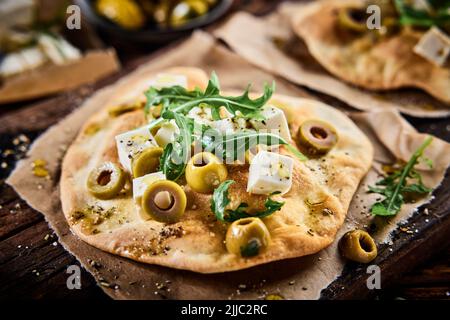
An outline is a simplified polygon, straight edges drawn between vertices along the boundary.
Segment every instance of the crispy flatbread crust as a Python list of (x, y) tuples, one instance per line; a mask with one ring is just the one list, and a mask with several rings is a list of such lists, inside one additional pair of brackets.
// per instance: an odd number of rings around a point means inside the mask
[[(210, 195), (196, 193), (182, 182), (188, 201), (187, 210), (179, 222), (171, 225), (144, 219), (129, 190), (112, 200), (99, 200), (90, 195), (85, 186), (89, 172), (104, 160), (119, 163), (114, 138), (118, 134), (145, 124), (143, 110), (133, 111), (114, 118), (107, 113), (108, 105), (89, 119), (67, 152), (63, 161), (61, 183), (61, 198), (64, 214), (74, 233), (86, 242), (102, 250), (142, 262), (205, 273), (213, 273), (237, 270), (277, 260), (302, 256), (315, 253), (331, 244), (344, 221), (351, 199), (360, 181), (371, 166), (373, 155), (372, 145), (367, 138), (348, 117), (339, 111), (317, 101), (283, 96), (273, 96), (272, 103), (285, 111), (292, 133), (296, 132), (300, 124), (307, 119), (320, 119), (333, 124), (339, 135), (338, 145), (324, 157), (303, 162), (296, 160), (294, 169), (292, 189), (281, 198), (285, 203), (282, 210), (264, 219), (272, 240), (267, 250), (252, 258), (242, 258), (228, 253), (223, 242), (228, 224), (217, 221), (210, 209)], [(234, 204), (244, 201), (254, 208), (262, 206), (266, 197), (246, 194), (248, 166), (228, 166), (229, 178), (237, 181), (230, 188), (229, 196)], [(137, 96), (143, 91), (142, 86), (149, 81), (154, 74), (144, 74), (139, 81), (124, 84), (116, 89), (109, 100), (111, 104), (127, 97)], [(189, 68), (177, 68), (167, 71), (176, 74), (185, 74), (188, 78), (189, 89), (198, 86), (205, 88), (208, 78), (201, 70)], [(84, 219), (77, 219), (77, 211), (89, 212)], [(94, 225), (85, 222), (98, 219)], [(85, 210), (94, 205), (94, 210)]]
[(359, 36), (343, 30), (338, 25), (337, 13), (339, 8), (359, 6), (365, 1), (359, 0), (341, 1), (332, 0), (330, 1), (317, 1), (302, 8), (294, 17), (292, 22), (293, 28), (297, 35), (304, 40), (310, 52), (317, 61), (332, 74), (354, 85), (373, 90), (387, 90), (410, 87), (420, 88), (443, 102), (450, 103), (450, 67), (439, 67), (414, 53), (413, 48), (424, 33), (407, 29), (396, 35), (376, 42), (369, 35)]

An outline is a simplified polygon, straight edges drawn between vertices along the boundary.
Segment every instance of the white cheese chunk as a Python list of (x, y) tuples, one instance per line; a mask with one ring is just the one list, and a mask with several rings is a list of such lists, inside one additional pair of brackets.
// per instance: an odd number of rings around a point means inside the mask
[(17, 52), (6, 55), (6, 56), (0, 64), (0, 75), (5, 77), (17, 74), (25, 71), (34, 69), (44, 64), (47, 60), (46, 56), (42, 52), (38, 47), (30, 47)]
[(237, 111), (235, 116), (224, 107), (221, 107), (219, 111), (222, 120), (212, 121), (211, 126), (223, 134), (228, 134), (233, 133), (237, 131), (241, 131), (247, 128), (247, 119), (243, 118), (241, 112)]
[(79, 59), (81, 56), (81, 52), (64, 39), (61, 37), (56, 37), (45, 34), (40, 34), (38, 37), (38, 44), (42, 50), (51, 61), (55, 64), (60, 65), (66, 62)]
[(263, 109), (261, 113), (265, 118), (265, 120), (252, 120), (250, 121), (253, 126), (256, 130), (263, 131), (280, 135), (280, 136), (288, 141), (292, 139), (291, 138), (287, 120), (282, 110), (276, 107), (271, 105), (266, 105)]
[(287, 193), (290, 189), (292, 185), (292, 175), (294, 163), (293, 158), (276, 153), (264, 151), (260, 151), (252, 160), (249, 170), (249, 174), (247, 188), (247, 192), (255, 194), (270, 194), (277, 191), (283, 194)]
[(429, 31), (425, 33), (414, 48), (414, 52), (419, 55), (438, 66), (443, 66), (450, 55), (450, 38), (443, 32), (439, 29), (433, 26)]
[(231, 118), (220, 119), (222, 120), (213, 121), (211, 124), (211, 126), (222, 134), (227, 134), (235, 132), (235, 126), (233, 121), (232, 118)]
[(154, 137), (156, 142), (159, 146), (164, 148), (166, 145), (174, 141), (176, 136), (180, 133), (180, 131), (174, 120), (172, 120), (168, 122), (163, 124), (156, 132)]
[(194, 119), (197, 123), (205, 125), (211, 126), (213, 121), (211, 112), (211, 108), (207, 107), (201, 107), (195, 106), (197, 107), (192, 108), (187, 114), (188, 117)]
[(158, 146), (147, 125), (143, 127), (130, 131), (120, 134), (115, 137), (118, 152), (119, 160), (123, 167), (131, 173), (131, 160), (135, 157), (141, 152), (149, 147)]
[(156, 88), (160, 89), (166, 87), (177, 86), (175, 85), (181, 86), (186, 88), (187, 86), (187, 80), (186, 76), (167, 73), (159, 73), (161, 74), (157, 74), (155, 78), (151, 80), (150, 85)]
[(432, 9), (430, 5), (427, 0), (411, 0), (410, 3), (413, 9), (414, 8), (416, 10), (420, 10), (425, 11), (429, 13), (432, 12)]
[(157, 181), (163, 180), (167, 179), (164, 173), (160, 171), (148, 174), (138, 178), (133, 179), (132, 183), (133, 185), (133, 197), (136, 202), (139, 203), (141, 198), (143, 195), (148, 186)]

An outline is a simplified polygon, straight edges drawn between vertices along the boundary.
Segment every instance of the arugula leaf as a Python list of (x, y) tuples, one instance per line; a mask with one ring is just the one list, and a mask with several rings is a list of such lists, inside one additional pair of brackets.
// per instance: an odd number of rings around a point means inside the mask
[[(144, 93), (147, 99), (144, 113), (148, 114), (152, 106), (162, 105), (164, 111), (170, 111), (174, 113), (180, 113), (184, 114), (194, 107), (203, 104), (212, 108), (212, 114), (217, 120), (219, 117), (219, 108), (223, 106), (234, 115), (239, 111), (244, 118), (250, 119), (258, 118), (262, 107), (269, 101), (275, 89), (275, 83), (270, 87), (265, 84), (263, 95), (255, 99), (250, 99), (249, 94), (250, 86), (248, 86), (244, 93), (240, 96), (233, 97), (220, 95), (220, 85), (216, 74), (213, 72), (206, 88), (204, 92), (197, 88), (197, 89), (190, 91), (180, 86), (175, 86), (158, 89), (151, 87)], [(164, 120), (160, 118), (150, 122), (150, 128), (155, 126)]]
[(215, 190), (213, 195), (211, 199), (211, 209), (214, 213), (217, 219), (221, 221), (232, 222), (243, 218), (252, 217), (264, 218), (281, 209), (285, 202), (279, 202), (272, 199), (271, 198), (272, 195), (279, 193), (279, 192), (274, 193), (269, 196), (265, 202), (265, 206), (266, 210), (252, 214), (248, 214), (246, 210), (248, 208), (248, 204), (244, 203), (239, 204), (238, 208), (234, 210), (225, 209), (229, 205), (230, 201), (228, 197), (228, 192), (229, 186), (236, 181), (230, 180), (226, 180)]
[(202, 135), (201, 140), (204, 151), (213, 153), (220, 157), (226, 161), (233, 161), (243, 157), (246, 151), (259, 144), (262, 144), (267, 146), (278, 145), (286, 145), (290, 151), (296, 155), (302, 162), (308, 159), (303, 154), (281, 137), (275, 134), (270, 133), (253, 131), (251, 130), (243, 131), (231, 134), (221, 135), (217, 130), (209, 129)]
[[(249, 97), (249, 86), (242, 96), (232, 97), (220, 96), (220, 87), (217, 75), (213, 72), (204, 93), (199, 88), (189, 91), (180, 86), (175, 86), (158, 89), (151, 87), (145, 93), (147, 100), (145, 111), (147, 115), (152, 106), (162, 105), (161, 117), (149, 123), (149, 130), (164, 121), (175, 119), (177, 125), (180, 129), (180, 133), (174, 142), (167, 145), (160, 160), (160, 166), (168, 180), (176, 180), (183, 174), (189, 158), (191, 145), (194, 140), (201, 141), (205, 150), (222, 156), (223, 160), (236, 159), (239, 155), (243, 155), (245, 151), (258, 144), (275, 145), (284, 145), (302, 161), (307, 159), (303, 154), (278, 135), (253, 131), (243, 132), (230, 135), (222, 135), (217, 131), (207, 126), (198, 124), (192, 119), (187, 117), (186, 113), (195, 106), (202, 106), (210, 107), (214, 118), (220, 119), (219, 108), (224, 105), (230, 113), (235, 114), (239, 111), (243, 116), (254, 119), (258, 117), (261, 109), (271, 97), (274, 90), (274, 85), (270, 88), (265, 86), (263, 96), (253, 100)], [(232, 145), (232, 154), (227, 154), (226, 147)], [(204, 134), (208, 131), (214, 135)], [(221, 138), (216, 140), (212, 136)]]
[(173, 115), (176, 123), (180, 130), (180, 133), (172, 144), (171, 142), (166, 146), (160, 159), (160, 167), (167, 179), (175, 181), (184, 173), (188, 161), (190, 157), (192, 140), (191, 132), (193, 130), (191, 125), (184, 116), (174, 113)]
[(446, 0), (429, 0), (428, 3), (432, 9), (431, 12), (423, 10), (418, 10), (414, 8), (411, 4), (404, 0), (395, 0), (394, 3), (397, 10), (400, 16), (400, 24), (405, 25), (411, 25), (421, 27), (430, 27), (435, 25), (441, 27), (445, 26), (449, 26), (450, 22), (450, 12), (447, 10), (450, 6), (450, 1)]
[[(369, 186), (369, 193), (376, 193), (384, 196), (384, 199), (375, 203), (371, 208), (371, 213), (375, 215), (386, 216), (394, 216), (400, 211), (401, 207), (404, 203), (404, 195), (407, 193), (428, 194), (433, 190), (428, 188), (423, 184), (421, 174), (414, 169), (416, 164), (418, 164), (419, 160), (423, 155), (425, 149), (429, 146), (432, 141), (432, 137), (428, 137), (421, 146), (417, 149), (403, 168), (382, 179), (376, 183), (376, 186)], [(413, 179), (417, 181), (416, 183), (408, 184), (408, 179)]]

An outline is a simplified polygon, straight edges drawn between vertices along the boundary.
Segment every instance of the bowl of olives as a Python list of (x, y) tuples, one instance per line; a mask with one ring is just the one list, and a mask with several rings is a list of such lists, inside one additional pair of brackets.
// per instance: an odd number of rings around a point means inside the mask
[(225, 14), (231, 7), (233, 0), (76, 0), (75, 3), (80, 6), (84, 15), (90, 23), (102, 31), (114, 37), (119, 37), (123, 40), (144, 43), (148, 42), (158, 43), (167, 42), (181, 37), (190, 33), (192, 30), (203, 27), (217, 20)]

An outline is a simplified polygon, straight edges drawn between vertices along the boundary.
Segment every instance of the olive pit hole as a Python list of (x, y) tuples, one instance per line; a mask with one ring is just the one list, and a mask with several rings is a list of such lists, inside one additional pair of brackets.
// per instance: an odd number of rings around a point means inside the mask
[(369, 239), (368, 239), (364, 236), (360, 237), (359, 238), (359, 243), (362, 249), (366, 252), (372, 252), (373, 250), (372, 244)]
[(354, 9), (349, 11), (349, 15), (352, 20), (359, 23), (365, 23), (366, 19), (367, 19), (366, 15), (364, 11)]
[(165, 211), (169, 210), (174, 206), (175, 200), (171, 193), (167, 191), (160, 191), (155, 195), (154, 202), (157, 208), (161, 210)]
[(208, 163), (209, 165), (209, 160), (204, 158), (203, 156), (200, 160), (200, 162), (197, 158), (195, 162), (194, 160), (194, 166), (198, 167), (202, 167), (207, 165)]
[(112, 171), (110, 170), (105, 170), (100, 173), (97, 179), (97, 183), (101, 186), (105, 186), (109, 184), (111, 180)]
[(310, 130), (312, 136), (318, 139), (326, 139), (328, 136), (328, 134), (326, 130), (322, 128), (318, 127), (312, 127)]
[(238, 224), (242, 226), (247, 225), (253, 222), (250, 220), (240, 220)]

